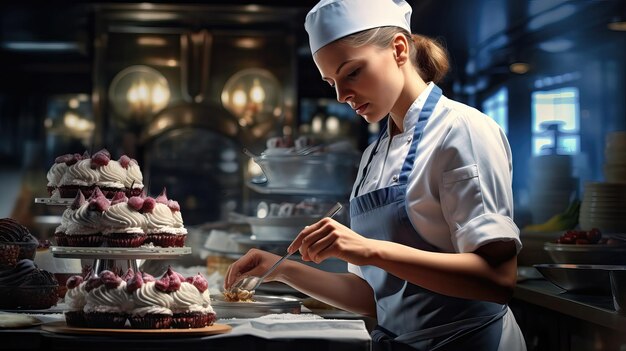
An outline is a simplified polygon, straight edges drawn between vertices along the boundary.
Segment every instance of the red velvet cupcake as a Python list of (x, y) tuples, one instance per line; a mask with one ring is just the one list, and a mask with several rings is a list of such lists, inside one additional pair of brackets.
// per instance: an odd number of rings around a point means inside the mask
[(110, 247), (136, 247), (140, 246), (144, 243), (146, 236), (143, 229), (146, 225), (146, 217), (138, 210), (141, 210), (144, 200), (138, 197), (127, 198), (124, 192), (119, 192), (111, 199), (111, 204), (102, 215), (102, 231), (105, 243)]
[(173, 299), (168, 292), (163, 289), (167, 284), (163, 282), (159, 283), (158, 289), (154, 277), (142, 272), (137, 272), (127, 283), (126, 289), (132, 296), (134, 307), (130, 313), (129, 319), (131, 327), (139, 329), (167, 329), (171, 327), (172, 321), (172, 312), (170, 307), (173, 303)]

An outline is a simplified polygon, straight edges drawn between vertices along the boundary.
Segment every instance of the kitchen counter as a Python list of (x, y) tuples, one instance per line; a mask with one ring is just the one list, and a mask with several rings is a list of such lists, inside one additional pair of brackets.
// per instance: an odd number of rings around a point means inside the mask
[[(220, 319), (216, 323), (229, 325), (233, 328), (229, 333), (207, 336), (176, 336), (164, 333), (160, 335), (134, 336), (120, 334), (94, 335), (85, 334), (75, 335), (56, 333), (42, 330), (39, 326), (21, 329), (8, 329), (0, 330), (0, 349), (23, 350), (119, 350), (170, 350), (183, 347), (185, 351), (198, 350), (208, 351), (215, 350), (270, 350), (274, 351), (287, 350), (324, 350), (369, 351), (371, 347), (371, 339), (363, 320), (340, 320), (326, 319), (310, 314), (294, 315), (278, 314), (252, 319)], [(45, 322), (51, 322), (63, 320), (62, 314), (53, 314), (49, 315), (33, 315)]]
[(529, 280), (518, 283), (514, 294), (514, 298), (564, 314), (572, 317), (577, 318), (621, 332), (626, 332), (626, 316), (616, 313), (613, 304), (612, 296), (608, 295), (587, 295), (571, 293), (561, 289), (544, 279), (538, 279), (536, 280)]
[(613, 306), (612, 295), (594, 295), (576, 294), (563, 290), (544, 279), (531, 279), (518, 282), (513, 298), (509, 304), (524, 335), (528, 351), (550, 350), (555, 351), (622, 350), (626, 349), (626, 315), (617, 314)]

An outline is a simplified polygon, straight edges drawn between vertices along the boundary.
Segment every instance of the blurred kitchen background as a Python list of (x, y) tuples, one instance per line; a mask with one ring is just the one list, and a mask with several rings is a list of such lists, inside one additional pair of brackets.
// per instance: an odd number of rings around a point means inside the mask
[[(345, 176), (334, 188), (304, 190), (268, 186), (258, 182), (260, 169), (242, 149), (260, 155), (269, 139), (280, 136), (313, 138), (325, 143), (343, 140), (360, 153), (378, 132), (378, 125), (368, 126), (346, 106), (336, 103), (333, 89), (322, 82), (312, 60), (303, 28), (304, 15), (316, 1), (266, 1), (256, 4), (239, 1), (211, 1), (135, 3), (121, 2), (105, 3), (36, 4), (27, 2), (5, 2), (0, 7), (0, 147), (2, 200), (0, 204), (0, 215), (16, 217), (44, 235), (56, 220), (50, 208), (33, 205), (32, 197), (45, 196), (46, 172), (59, 155), (107, 148), (116, 159), (124, 153), (140, 161), (148, 194), (157, 194), (166, 186), (170, 197), (180, 201), (187, 226), (228, 221), (230, 213), (256, 214), (260, 202), (297, 202), (310, 196), (325, 201), (347, 201), (352, 175), (330, 169), (330, 176)], [(618, 0), (549, 0), (525, 1), (499, 0), (439, 1), (409, 1), (413, 7), (412, 30), (440, 39), (449, 51), (453, 69), (441, 85), (448, 96), (478, 108), (496, 120), (508, 134), (514, 157), (515, 220), (520, 227), (543, 222), (566, 209), (573, 200), (581, 198), (586, 182), (623, 181), (626, 173), (621, 131), (626, 130), (626, 2)], [(606, 158), (611, 135), (618, 149)]]

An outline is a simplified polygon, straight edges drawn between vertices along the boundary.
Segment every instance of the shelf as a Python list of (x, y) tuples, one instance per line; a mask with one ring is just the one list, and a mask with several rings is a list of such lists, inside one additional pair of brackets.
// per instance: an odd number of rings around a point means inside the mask
[(74, 200), (74, 198), (35, 198), (35, 203), (39, 204), (43, 204), (55, 206), (61, 206), (59, 205), (67, 206), (72, 204)]
[(145, 259), (166, 259), (177, 258), (181, 256), (191, 254), (191, 247), (172, 247), (168, 248), (156, 247), (117, 248), (113, 247), (65, 247), (53, 246), (50, 248), (54, 257), (65, 258), (118, 259), (122, 260)]
[(343, 192), (330, 189), (318, 189), (296, 188), (292, 188), (273, 186), (267, 185), (270, 183), (259, 183), (247, 182), (247, 186), (251, 189), (259, 193), (264, 194), (292, 195), (306, 195), (310, 196), (319, 195), (335, 195), (333, 196), (345, 195)]

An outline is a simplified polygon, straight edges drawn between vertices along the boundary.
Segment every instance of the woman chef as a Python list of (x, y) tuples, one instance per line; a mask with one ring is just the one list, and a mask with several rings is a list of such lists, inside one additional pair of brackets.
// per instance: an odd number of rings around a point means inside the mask
[[(505, 135), (492, 119), (473, 108), (446, 98), (435, 83), (443, 78), (448, 68), (447, 54), (435, 41), (410, 33), (411, 6), (402, 0), (322, 0), (307, 14), (305, 24), (314, 60), (324, 81), (336, 90), (337, 100), (348, 104), (369, 123), (384, 122), (380, 137), (364, 151), (350, 202), (350, 228), (328, 218), (304, 228), (289, 247), (288, 252), (299, 251), (303, 260), (318, 262), (333, 257), (346, 261), (349, 273), (330, 273), (290, 260), (285, 261), (268, 279), (283, 282), (308, 295), (344, 310), (376, 317), (378, 325), (371, 335), (377, 350), (525, 350), (525, 342), (513, 315), (507, 305), (516, 283), (516, 256), (521, 247), (518, 229), (513, 221), (512, 174), (511, 151)], [(229, 267), (224, 286), (228, 288), (243, 276), (263, 274), (279, 257), (254, 248)]]

